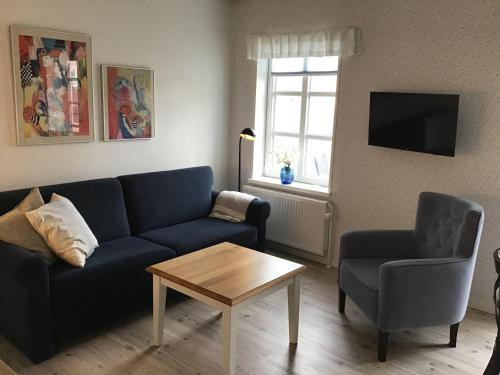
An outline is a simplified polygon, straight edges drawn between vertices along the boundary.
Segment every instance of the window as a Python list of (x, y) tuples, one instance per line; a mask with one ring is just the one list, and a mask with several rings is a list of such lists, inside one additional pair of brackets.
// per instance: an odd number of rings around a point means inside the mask
[(278, 177), (283, 164), (283, 159), (291, 159), (295, 175), (295, 180), (300, 182), (328, 186), (329, 178), (336, 96), (338, 61), (338, 57), (324, 57), (318, 58), (311, 57), (307, 58), (296, 58), (274, 59), (270, 60), (268, 79), (268, 93), (266, 129), (264, 175), (270, 177)]

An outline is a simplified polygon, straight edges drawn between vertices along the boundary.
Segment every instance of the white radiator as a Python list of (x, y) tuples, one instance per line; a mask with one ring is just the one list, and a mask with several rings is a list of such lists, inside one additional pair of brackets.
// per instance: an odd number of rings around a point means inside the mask
[(329, 241), (330, 225), (332, 213), (332, 207), (329, 202), (271, 190), (252, 186), (244, 185), (243, 191), (258, 197), (269, 202), (271, 206), (271, 213), (267, 225), (267, 239), (294, 248), (320, 256), (326, 256), (329, 251)]

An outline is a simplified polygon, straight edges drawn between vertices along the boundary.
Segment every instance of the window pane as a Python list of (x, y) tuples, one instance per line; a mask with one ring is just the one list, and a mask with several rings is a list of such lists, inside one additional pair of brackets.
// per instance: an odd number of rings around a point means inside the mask
[(337, 71), (338, 67), (338, 56), (333, 56), (331, 57), (311, 57), (307, 59), (307, 70), (312, 72), (315, 71)]
[(332, 136), (333, 130), (333, 122), (334, 118), (335, 102), (333, 97), (309, 96), (308, 121), (307, 133), (310, 135)]
[(296, 91), (301, 92), (302, 90), (302, 85), (303, 77), (301, 76), (284, 76), (280, 77), (275, 77), (273, 78), (274, 82), (274, 90), (277, 91)]
[(330, 167), (331, 141), (308, 139), (306, 145), (305, 170), (305, 175), (308, 177), (317, 179), (328, 180), (329, 176)]
[(283, 162), (279, 162), (279, 159), (284, 158), (289, 158), (291, 161), (291, 167), (296, 169), (298, 159), (299, 141), (299, 137), (278, 136), (274, 136), (273, 139), (272, 171), (273, 177), (279, 177), (280, 170), (284, 166)]
[(304, 70), (304, 58), (283, 58), (279, 59), (272, 59), (272, 72), (278, 73), (283, 72), (300, 72)]
[(310, 82), (309, 91), (314, 92), (335, 92), (337, 83), (337, 75), (321, 75), (319, 76), (314, 76), (310, 77)]
[(301, 96), (275, 95), (274, 114), (274, 131), (294, 133), (298, 133), (300, 129), (301, 111)]

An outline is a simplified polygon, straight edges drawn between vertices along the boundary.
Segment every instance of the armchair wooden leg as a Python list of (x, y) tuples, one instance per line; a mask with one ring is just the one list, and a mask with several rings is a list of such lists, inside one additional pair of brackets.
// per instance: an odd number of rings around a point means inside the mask
[(346, 295), (344, 291), (339, 287), (338, 290), (338, 309), (339, 313), (343, 314), (345, 313), (345, 309)]
[(459, 325), (459, 323), (457, 323), (450, 326), (450, 339), (449, 346), (454, 348), (455, 346), (456, 348), (457, 337)]
[(378, 335), (378, 360), (381, 362), (385, 362), (386, 360), (389, 334), (390, 333), (379, 330)]

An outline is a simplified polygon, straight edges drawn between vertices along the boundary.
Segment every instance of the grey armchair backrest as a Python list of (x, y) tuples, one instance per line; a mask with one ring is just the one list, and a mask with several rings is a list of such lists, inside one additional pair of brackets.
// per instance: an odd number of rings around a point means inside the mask
[(442, 258), (456, 256), (470, 257), (476, 255), (484, 218), (483, 208), (477, 204), (467, 200), (444, 194), (431, 192), (422, 192), (419, 197), (415, 230), (418, 257), (425, 258)]

